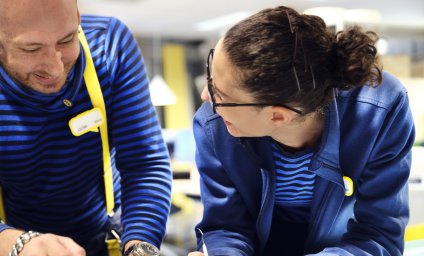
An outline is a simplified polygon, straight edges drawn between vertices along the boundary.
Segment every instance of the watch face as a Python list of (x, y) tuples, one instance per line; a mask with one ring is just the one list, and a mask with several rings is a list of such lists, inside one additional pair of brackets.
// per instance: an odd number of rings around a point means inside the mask
[(140, 256), (159, 256), (159, 251), (157, 247), (149, 243), (145, 242), (140, 242), (135, 246), (135, 250), (134, 250), (137, 254), (135, 255)]

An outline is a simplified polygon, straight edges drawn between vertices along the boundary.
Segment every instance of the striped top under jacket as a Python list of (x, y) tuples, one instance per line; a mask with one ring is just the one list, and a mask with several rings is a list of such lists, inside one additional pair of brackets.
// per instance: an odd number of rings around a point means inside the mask
[(314, 152), (311, 150), (307, 150), (294, 153), (290, 153), (286, 152), (277, 145), (277, 142), (274, 141), (272, 145), (274, 162), (276, 173), (275, 177), (276, 181), (275, 190), (275, 203), (281, 208), (305, 206), (309, 208), (312, 201), (315, 178), (316, 174), (309, 170), (309, 166)]
[[(0, 66), (0, 185), (3, 189), (8, 226), (0, 223), (0, 232), (9, 227), (53, 233), (71, 237), (79, 243), (85, 242), (103, 230), (107, 221), (104, 192), (102, 152), (100, 133), (90, 132), (78, 137), (72, 136), (68, 123), (71, 118), (93, 107), (82, 77), (85, 64), (85, 58), (82, 51), (80, 57), (69, 75), (67, 83), (61, 91), (52, 95), (45, 95), (25, 88), (14, 82)], [(109, 139), (113, 169), (116, 206), (122, 205), (122, 222), (124, 227), (123, 242), (133, 239), (145, 240), (159, 246), (164, 236), (167, 217), (170, 209), (171, 175), (168, 152), (161, 136), (161, 131), (149, 96), (148, 81), (143, 58), (136, 42), (127, 27), (115, 18), (92, 16), (82, 16), (82, 25), (87, 37), (104, 97), (108, 119)], [(68, 107), (63, 104), (64, 99), (70, 100), (74, 106)]]

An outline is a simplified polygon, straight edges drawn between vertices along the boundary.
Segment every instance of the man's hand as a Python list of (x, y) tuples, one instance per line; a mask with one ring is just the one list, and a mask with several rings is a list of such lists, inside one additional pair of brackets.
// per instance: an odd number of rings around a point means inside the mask
[(191, 252), (187, 255), (190, 256), (203, 256), (205, 255), (201, 252), (197, 251), (195, 252)]
[(139, 240), (131, 240), (127, 242), (124, 247), (124, 252), (126, 252), (129, 248), (130, 247), (133, 245), (138, 243), (142, 241)]
[(29, 255), (34, 256), (34, 255), (41, 256), (85, 256), (86, 254), (84, 249), (74, 242), (71, 238), (65, 237), (60, 236), (52, 234), (44, 234), (37, 237), (31, 239), (24, 247), (22, 251), (18, 256), (25, 256)]
[[(19, 254), (19, 256), (61, 256), (86, 256), (85, 250), (72, 240), (73, 239), (52, 234), (42, 234), (41, 236), (35, 237), (31, 239), (24, 245), (23, 250)], [(10, 246), (7, 248), (1, 247), (3, 255), (8, 255), (12, 248), (17, 238), (23, 231), (11, 230), (6, 230), (1, 233), (1, 238), (5, 240), (0, 240), (1, 241), (8, 241)]]

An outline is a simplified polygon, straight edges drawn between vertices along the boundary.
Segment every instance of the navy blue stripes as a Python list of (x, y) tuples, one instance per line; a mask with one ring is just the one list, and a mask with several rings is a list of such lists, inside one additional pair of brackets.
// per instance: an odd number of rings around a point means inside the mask
[(273, 155), (276, 173), (275, 204), (280, 207), (290, 207), (309, 206), (312, 200), (315, 178), (315, 173), (308, 171), (309, 165), (314, 152), (304, 152), (296, 154), (291, 154), (283, 152), (279, 147), (275, 141), (273, 144)]
[[(5, 72), (0, 72), (0, 185), (4, 191), (5, 206), (9, 226), (42, 232), (49, 232), (71, 237), (80, 243), (86, 241), (104, 230), (107, 219), (105, 207), (101, 141), (100, 134), (91, 132), (78, 137), (72, 136), (67, 122), (76, 115), (93, 108), (85, 86), (79, 75), (84, 67), (84, 58), (80, 57), (69, 79), (71, 80), (62, 91), (53, 97), (49, 97), (25, 90), (8, 77)], [(122, 205), (124, 230), (123, 242), (133, 239), (144, 240), (159, 245), (164, 237), (166, 222), (170, 207), (171, 177), (167, 150), (161, 136), (161, 131), (149, 96), (148, 81), (143, 59), (136, 43), (128, 28), (116, 19), (106, 17), (82, 16), (82, 25), (90, 46), (104, 97), (107, 113), (115, 190), (116, 204)], [(74, 107), (68, 108), (61, 103), (64, 97), (72, 101)], [(10, 227), (0, 223), (0, 231)]]

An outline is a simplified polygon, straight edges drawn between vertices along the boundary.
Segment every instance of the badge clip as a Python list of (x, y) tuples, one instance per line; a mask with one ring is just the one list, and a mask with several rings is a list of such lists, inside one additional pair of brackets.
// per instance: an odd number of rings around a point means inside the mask
[(98, 132), (99, 130), (98, 128), (103, 124), (104, 120), (102, 113), (99, 108), (94, 108), (92, 109), (84, 112), (72, 118), (69, 122), (69, 126), (71, 131), (74, 136), (79, 136), (84, 134), (88, 132)]

